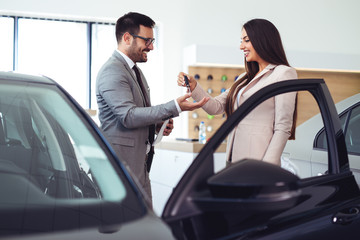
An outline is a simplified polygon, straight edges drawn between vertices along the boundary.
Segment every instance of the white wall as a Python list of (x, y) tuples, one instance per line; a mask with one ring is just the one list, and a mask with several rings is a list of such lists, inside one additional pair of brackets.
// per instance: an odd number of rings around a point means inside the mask
[[(259, 0), (255, 1), (243, 0), (224, 0), (220, 1), (202, 0), (135, 0), (131, 1), (109, 0), (0, 0), (0, 10), (46, 14), (116, 19), (120, 16), (130, 11), (136, 11), (148, 15), (156, 21), (161, 22), (163, 31), (164, 61), (164, 101), (169, 100), (184, 93), (176, 84), (176, 77), (179, 71), (183, 71), (183, 49), (194, 44), (207, 47), (210, 60), (216, 62), (216, 55), (211, 53), (224, 49), (234, 49), (234, 55), (242, 54), (239, 47), (241, 27), (243, 23), (253, 18), (265, 18), (273, 22), (280, 31), (291, 64), (295, 67), (346, 69), (360, 70), (360, 12), (360, 0)], [(181, 135), (182, 128), (178, 128), (174, 135)]]

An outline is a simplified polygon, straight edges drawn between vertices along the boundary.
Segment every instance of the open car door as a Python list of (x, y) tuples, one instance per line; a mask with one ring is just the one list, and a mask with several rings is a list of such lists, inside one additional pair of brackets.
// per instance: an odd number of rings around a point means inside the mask
[[(359, 229), (360, 225), (359, 211), (360, 195), (358, 186), (349, 168), (347, 152), (343, 133), (335, 106), (324, 80), (320, 79), (299, 79), (284, 81), (267, 86), (256, 93), (245, 102), (229, 117), (205, 146), (192, 163), (174, 190), (165, 207), (162, 216), (163, 220), (170, 225), (175, 236), (179, 239), (260, 239), (264, 238), (279, 239), (319, 239), (326, 236), (340, 236), (345, 239), (351, 239), (354, 230)], [(213, 155), (215, 151), (235, 126), (249, 113), (262, 102), (276, 95), (296, 91), (309, 91), (318, 104), (324, 123), (328, 145), (328, 169), (324, 175), (310, 178), (302, 179), (282, 168), (262, 161), (247, 159), (237, 162), (217, 173), (214, 173)]]

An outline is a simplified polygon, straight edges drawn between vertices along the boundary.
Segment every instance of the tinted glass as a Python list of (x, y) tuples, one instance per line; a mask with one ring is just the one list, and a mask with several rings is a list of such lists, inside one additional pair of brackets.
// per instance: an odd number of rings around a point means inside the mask
[[(129, 185), (128, 181), (114, 161), (106, 148), (93, 133), (91, 128), (74, 109), (69, 101), (53, 86), (36, 86), (32, 84), (1, 84), (0, 96), (0, 206), (2, 213), (0, 217), (1, 230), (5, 229), (0, 234), (8, 234), (14, 232), (26, 232), (51, 231), (63, 229), (87, 227), (129, 221), (144, 214), (144, 209)], [(9, 217), (16, 220), (8, 221)]]
[(92, 27), (92, 43), (91, 48), (92, 46), (91, 62), (92, 66), (91, 67), (91, 109), (98, 109), (96, 99), (95, 88), (96, 90), (96, 79), (98, 72), (103, 64), (108, 60), (117, 46), (115, 35), (115, 25), (106, 24), (98, 24), (94, 23), (91, 27)]
[[(349, 153), (354, 151), (354, 149), (356, 153), (356, 148), (358, 149), (357, 151), (359, 152), (359, 144), (358, 142), (360, 138), (358, 137), (360, 136), (358, 132), (357, 131), (356, 125), (357, 123), (359, 127), (360, 121), (359, 107), (358, 107), (351, 110), (347, 111), (340, 116), (341, 125), (343, 130), (344, 130), (346, 121), (350, 113), (350, 119), (345, 133), (345, 137), (346, 143), (348, 150)], [(325, 133), (323, 129), (322, 129), (315, 140), (314, 147), (316, 148), (323, 149), (327, 149), (327, 142)]]
[(347, 148), (349, 153), (356, 154), (360, 154), (360, 105), (352, 109), (349, 121), (346, 131), (346, 133), (345, 137)]
[[(319, 132), (318, 136), (315, 141), (315, 148), (326, 149), (327, 149), (327, 143), (325, 131), (322, 129), (323, 130)], [(344, 112), (340, 117), (340, 120), (343, 131), (345, 126), (345, 125), (348, 114), (348, 112)]]

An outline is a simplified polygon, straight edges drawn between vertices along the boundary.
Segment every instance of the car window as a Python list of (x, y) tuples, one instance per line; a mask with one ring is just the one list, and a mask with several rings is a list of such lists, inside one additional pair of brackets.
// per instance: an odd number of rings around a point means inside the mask
[[(68, 105), (54, 92), (48, 91), (44, 95), (37, 89), (28, 88), (25, 96), (13, 95), (1, 98), (1, 113), (6, 145), (2, 146), (1, 158), (15, 163), (15, 167), (30, 173), (29, 177), (35, 186), (46, 194), (56, 198), (66, 198), (87, 197), (103, 199), (113, 201), (121, 201), (126, 194), (123, 184), (107, 159), (105, 154), (98, 145), (94, 138), (89, 134), (85, 126), (80, 122), (76, 122), (77, 117)], [(82, 188), (82, 177), (94, 184), (92, 188)], [(118, 191), (111, 191), (106, 187), (101, 189), (101, 185), (107, 186), (111, 185)], [(12, 92), (14, 87), (6, 86), (1, 90)]]
[[(360, 154), (360, 130), (358, 126), (360, 126), (360, 105), (357, 106), (348, 110), (340, 115), (340, 119), (342, 128), (345, 132), (345, 137), (347, 149), (350, 155), (351, 154)], [(314, 142), (314, 147), (319, 149), (323, 149), (326, 150), (327, 148), (326, 136), (324, 130), (322, 129), (317, 135), (317, 136)]]
[[(38, 222), (35, 230), (26, 223), (17, 226), (25, 231), (52, 231), (65, 228), (78, 228), (93, 225), (112, 224), (124, 221), (129, 221), (144, 214), (144, 208), (130, 184), (127, 176), (122, 172), (107, 148), (81, 114), (74, 110), (74, 105), (54, 86), (26, 84), (1, 84), (0, 95), (0, 209), (13, 209), (8, 213), (15, 217), (21, 217), (25, 208), (29, 211), (27, 223)], [(74, 209), (70, 211), (62, 210), (59, 216), (48, 218), (56, 212), (63, 208)], [(44, 216), (39, 218), (35, 209), (43, 208)], [(66, 221), (70, 224), (54, 224)]]
[[(322, 129), (317, 135), (314, 142), (314, 148), (323, 149), (323, 150), (327, 150), (327, 144), (326, 135), (324, 129)], [(347, 111), (340, 116), (340, 120), (343, 131), (345, 126), (345, 125), (347, 117), (348, 117), (349, 112)]]
[(348, 123), (345, 134), (345, 139), (348, 151), (351, 154), (356, 154), (360, 155), (360, 105), (356, 106), (358, 107), (353, 108), (350, 114), (349, 122)]

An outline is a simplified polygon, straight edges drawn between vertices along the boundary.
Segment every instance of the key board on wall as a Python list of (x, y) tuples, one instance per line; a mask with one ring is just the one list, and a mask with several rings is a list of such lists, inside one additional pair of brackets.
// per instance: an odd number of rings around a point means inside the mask
[[(323, 78), (327, 84), (331, 93), (335, 103), (360, 92), (360, 71), (319, 70), (307, 69), (297, 69), (298, 77), (301, 78)], [(222, 92), (231, 87), (237, 77), (245, 71), (244, 67), (200, 66), (189, 66), (189, 74), (195, 77), (200, 85), (213, 97), (220, 95)], [(201, 121), (205, 122), (206, 128), (207, 140), (211, 137), (226, 119), (225, 115), (208, 115), (203, 109), (198, 109), (188, 113), (188, 134), (189, 138), (198, 138), (199, 130), (199, 125)], [(300, 93), (298, 97), (298, 111), (297, 126), (318, 113), (317, 104), (312, 104), (313, 98), (308, 94), (304, 93)]]

